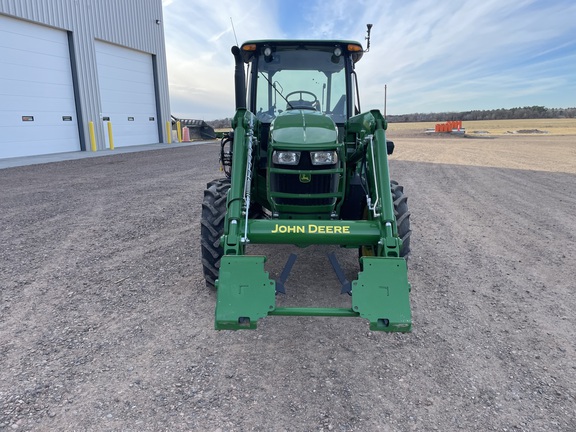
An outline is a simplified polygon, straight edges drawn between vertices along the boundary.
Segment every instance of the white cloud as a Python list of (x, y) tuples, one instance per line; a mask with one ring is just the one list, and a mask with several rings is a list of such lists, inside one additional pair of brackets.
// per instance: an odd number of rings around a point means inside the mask
[(271, 33), (277, 33), (275, 17), (269, 15), (269, 8), (264, 8), (265, 1), (255, 1), (246, 6), (236, 2), (221, 2), (172, 0), (164, 9), (165, 34), (172, 113), (181, 117), (210, 119), (232, 116), (234, 112), (233, 99), (233, 58), (229, 50), (235, 43), (230, 17), (232, 17), (238, 36), (246, 34), (261, 37)]
[[(389, 90), (389, 114), (505, 107), (523, 105), (574, 106), (566, 94), (576, 94), (574, 72), (576, 68), (574, 19), (576, 15), (576, 3), (570, 1), (540, 2), (529, 0), (506, 2), (499, 0), (468, 0), (456, 3), (448, 0), (383, 1), (319, 0), (305, 2), (308, 12), (298, 18), (304, 25), (281, 25), (286, 18), (279, 15), (278, 2), (287, 0), (242, 2), (197, 0), (193, 2), (182, 0), (164, 0), (163, 4), (172, 109), (178, 115), (208, 119), (232, 116), (234, 112), (233, 81), (233, 60), (229, 49), (235, 42), (230, 21), (232, 16), (240, 44), (246, 39), (285, 38), (326, 38), (364, 40), (367, 22), (373, 24), (371, 49), (357, 66), (364, 108), (382, 107), (385, 82)], [(297, 34), (284, 34), (282, 28), (297, 28)]]

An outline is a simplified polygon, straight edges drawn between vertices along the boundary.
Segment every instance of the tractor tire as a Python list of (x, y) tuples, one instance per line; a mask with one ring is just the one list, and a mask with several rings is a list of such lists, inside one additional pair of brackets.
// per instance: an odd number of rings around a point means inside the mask
[[(410, 238), (411, 234), (410, 223), (410, 213), (408, 209), (407, 198), (404, 194), (403, 187), (393, 180), (390, 183), (391, 194), (394, 205), (394, 212), (397, 223), (398, 234), (403, 243), (400, 252), (400, 257), (408, 259), (410, 252)], [(361, 246), (359, 249), (359, 257), (366, 256), (375, 256), (375, 246)]]
[(407, 261), (410, 253), (410, 239), (411, 235), (410, 222), (410, 213), (408, 209), (407, 198), (403, 191), (403, 186), (399, 185), (397, 182), (392, 180), (390, 183), (393, 202), (394, 202), (394, 212), (397, 223), (398, 234), (403, 243), (400, 252), (400, 257), (404, 257)]
[(215, 290), (215, 284), (219, 273), (220, 261), (223, 255), (223, 249), (220, 243), (220, 239), (224, 231), (224, 223), (226, 212), (227, 193), (230, 188), (230, 179), (226, 178), (222, 178), (213, 181), (207, 184), (202, 205), (201, 226), (201, 249), (203, 272), (207, 287)]

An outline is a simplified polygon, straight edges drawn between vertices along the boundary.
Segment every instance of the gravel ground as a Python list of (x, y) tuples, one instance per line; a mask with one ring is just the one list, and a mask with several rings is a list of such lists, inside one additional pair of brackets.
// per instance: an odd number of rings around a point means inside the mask
[[(213, 331), (214, 295), (204, 287), (199, 256), (199, 219), (205, 182), (219, 177), (216, 144), (142, 152), (0, 170), (0, 288), (0, 430), (247, 431), (437, 431), (576, 431), (576, 290), (576, 137), (551, 136), (474, 139), (398, 134), (391, 170), (409, 196), (413, 230), (410, 269), (414, 331), (409, 334), (372, 333), (363, 319), (267, 317), (256, 331), (220, 332)], [(341, 295), (326, 256), (331, 247), (296, 249), (299, 256), (282, 302), (291, 304), (340, 305), (350, 300)], [(254, 246), (250, 252), (268, 254), (267, 268), (275, 278), (292, 248), (284, 246)], [(335, 249), (349, 279), (357, 273), (356, 251)]]

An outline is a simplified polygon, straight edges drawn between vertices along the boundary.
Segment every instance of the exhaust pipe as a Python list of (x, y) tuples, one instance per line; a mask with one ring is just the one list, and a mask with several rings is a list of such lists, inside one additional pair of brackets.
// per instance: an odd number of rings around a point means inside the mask
[(236, 109), (246, 109), (246, 99), (245, 78), (245, 74), (244, 63), (241, 56), (241, 52), (239, 46), (233, 46), (231, 51), (234, 56), (235, 60), (235, 72), (234, 76)]

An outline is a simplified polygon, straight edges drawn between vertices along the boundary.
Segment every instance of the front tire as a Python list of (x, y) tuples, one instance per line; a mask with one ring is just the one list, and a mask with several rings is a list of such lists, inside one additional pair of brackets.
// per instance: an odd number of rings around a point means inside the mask
[(400, 257), (403, 257), (407, 260), (411, 251), (410, 246), (411, 228), (410, 230), (410, 214), (407, 202), (407, 198), (403, 191), (403, 186), (399, 185), (397, 182), (392, 180), (390, 184), (391, 188), (392, 197), (394, 204), (394, 212), (397, 224), (398, 234), (403, 243), (400, 252)]
[(222, 178), (213, 181), (207, 184), (202, 205), (201, 228), (201, 249), (203, 272), (207, 287), (215, 290), (215, 283), (219, 273), (220, 262), (223, 255), (223, 249), (220, 243), (220, 239), (224, 232), (224, 222), (226, 214), (226, 207), (227, 195), (230, 188), (230, 179), (226, 178)]
[[(408, 260), (410, 252), (410, 238), (411, 234), (410, 223), (410, 213), (408, 209), (407, 198), (403, 191), (403, 186), (399, 185), (396, 181), (392, 180), (390, 183), (390, 189), (394, 206), (394, 213), (396, 220), (399, 238), (403, 241), (399, 256)], [(359, 247), (359, 257), (366, 256), (375, 256), (376, 246), (368, 245)], [(367, 218), (367, 208), (365, 211), (365, 218)]]

